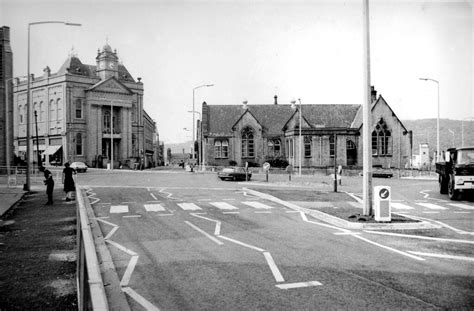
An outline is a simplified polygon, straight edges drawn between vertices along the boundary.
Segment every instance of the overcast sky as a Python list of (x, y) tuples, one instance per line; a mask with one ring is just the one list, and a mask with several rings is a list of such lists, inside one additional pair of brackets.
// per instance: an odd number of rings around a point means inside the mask
[[(39, 76), (47, 65), (56, 73), (73, 48), (83, 63), (94, 65), (98, 50), (108, 41), (134, 78), (141, 77), (144, 84), (144, 108), (157, 123), (160, 137), (166, 143), (191, 141), (191, 133), (182, 129), (192, 127), (193, 88), (203, 84), (216, 84), (212, 87), (196, 89), (196, 111), (204, 100), (209, 104), (240, 104), (245, 99), (250, 104), (273, 104), (273, 95), (278, 95), (279, 103), (287, 104), (293, 99), (301, 98), (302, 104), (362, 104), (363, 90), (362, 0), (308, 1), (274, 0), (257, 1), (217, 0), (198, 1), (122, 0), (82, 1), (62, 0), (0, 0), (0, 23), (11, 28), (11, 43), (14, 54), (14, 76), (27, 75), (27, 24), (33, 21), (58, 20), (81, 23), (83, 27), (69, 27), (61, 25), (39, 25), (31, 28), (31, 72)], [(471, 1), (428, 1), (372, 0), (370, 4), (371, 62), (371, 80), (378, 92), (384, 97), (400, 119), (437, 118), (437, 87), (435, 83), (420, 81), (420, 76), (440, 80), (441, 118), (460, 119), (474, 116), (473, 85), (473, 12)]]

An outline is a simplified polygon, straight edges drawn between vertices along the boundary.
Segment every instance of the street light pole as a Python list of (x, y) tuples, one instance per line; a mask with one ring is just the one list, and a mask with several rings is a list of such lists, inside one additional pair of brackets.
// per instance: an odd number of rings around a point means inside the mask
[[(195, 115), (193, 112), (193, 116), (192, 133), (192, 159), (195, 159), (194, 150), (194, 149), (195, 129)], [(194, 113), (195, 109), (195, 90), (204, 87), (211, 87), (215, 85), (213, 84), (205, 84), (193, 88), (193, 106), (192, 110)]]
[[(302, 110), (301, 99), (299, 98), (298, 97), (299, 105), (299, 149), (299, 166), (298, 175), (301, 177), (302, 156), (302, 112)], [(291, 101), (292, 108), (296, 108), (296, 101), (294, 100)]]
[(203, 172), (205, 167), (204, 162), (204, 155), (205, 155), (203, 146), (202, 125), (202, 116), (200, 112), (198, 111), (188, 111), (188, 113), (199, 114), (199, 119), (201, 120), (200, 124), (201, 126), (199, 133), (200, 131), (199, 143), (200, 141), (200, 155), (201, 153), (200, 159), (201, 169)]
[(33, 22), (28, 24), (27, 47), (27, 101), (26, 106), (27, 110), (26, 127), (27, 125), (26, 134), (26, 162), (27, 166), (26, 175), (26, 182), (24, 186), (24, 190), (30, 191), (30, 171), (31, 167), (30, 160), (31, 160), (30, 153), (31, 152), (30, 147), (31, 142), (30, 133), (30, 127), (31, 123), (30, 121), (31, 117), (30, 96), (30, 85), (31, 81), (30, 70), (30, 32), (31, 26), (43, 24), (63, 24), (69, 26), (81, 26), (81, 24), (65, 22), (63, 21), (41, 21), (39, 22)]
[(435, 161), (437, 162), (439, 161), (440, 153), (440, 131), (439, 133), (440, 127), (440, 90), (439, 81), (429, 78), (420, 78), (420, 80), (427, 81), (431, 81), (436, 83), (437, 85), (437, 146), (436, 157)]

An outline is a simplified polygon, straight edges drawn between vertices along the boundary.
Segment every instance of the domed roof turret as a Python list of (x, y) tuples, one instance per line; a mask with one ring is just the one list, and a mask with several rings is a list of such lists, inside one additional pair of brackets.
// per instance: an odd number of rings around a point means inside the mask
[(107, 43), (103, 46), (103, 51), (112, 52), (112, 50), (111, 46)]

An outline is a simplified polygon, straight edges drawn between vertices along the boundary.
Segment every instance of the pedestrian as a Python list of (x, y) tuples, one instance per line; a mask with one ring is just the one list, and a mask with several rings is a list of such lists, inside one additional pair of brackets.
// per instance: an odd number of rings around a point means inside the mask
[(62, 181), (64, 185), (64, 190), (66, 193), (66, 201), (71, 201), (72, 199), (72, 194), (75, 190), (75, 184), (73, 176), (74, 174), (75, 176), (76, 172), (73, 168), (70, 167), (69, 163), (66, 162), (64, 166), (62, 177)]
[(53, 196), (54, 182), (52, 174), (49, 170), (42, 166), (39, 167), (40, 172), (43, 172), (44, 174), (44, 179), (45, 177), (44, 183), (46, 186), (46, 192), (48, 199), (47, 203), (44, 205), (52, 205), (53, 203)]

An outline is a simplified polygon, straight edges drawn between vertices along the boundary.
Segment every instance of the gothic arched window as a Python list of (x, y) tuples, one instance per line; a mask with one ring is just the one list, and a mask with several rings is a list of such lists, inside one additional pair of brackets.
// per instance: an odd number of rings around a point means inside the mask
[(392, 153), (392, 139), (391, 132), (383, 118), (382, 117), (375, 127), (372, 133), (372, 154), (380, 156), (391, 155)]
[(252, 158), (255, 156), (254, 149), (254, 133), (252, 129), (248, 127), (242, 131), (242, 157), (245, 158)]
[(272, 157), (275, 156), (280, 156), (281, 154), (281, 143), (280, 139), (269, 139), (268, 142), (267, 147), (268, 145), (268, 150), (267, 155)]

